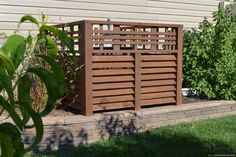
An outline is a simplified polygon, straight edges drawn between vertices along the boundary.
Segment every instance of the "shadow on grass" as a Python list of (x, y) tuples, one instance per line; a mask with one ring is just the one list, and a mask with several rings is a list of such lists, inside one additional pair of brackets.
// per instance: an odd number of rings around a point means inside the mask
[[(112, 115), (106, 115), (98, 121), (93, 123), (88, 123), (88, 126), (81, 126), (80, 129), (72, 128), (73, 132), (72, 133), (68, 127), (58, 126), (52, 126), (53, 134), (46, 136), (46, 142), (42, 142), (47, 145), (46, 150), (35, 150), (32, 156), (45, 157), (49, 156), (56, 157), (197, 157), (212, 156), (222, 154), (222, 156), (233, 154), (236, 151), (232, 147), (236, 145), (236, 136), (235, 131), (236, 127), (235, 122), (236, 117), (227, 117), (217, 120), (206, 121), (194, 124), (186, 124), (159, 128), (152, 131), (148, 131), (144, 133), (138, 133), (139, 130), (143, 128), (138, 125), (139, 116), (137, 114), (123, 115), (118, 115), (114, 114)], [(88, 145), (91, 141), (94, 130), (98, 131), (98, 138), (103, 139), (108, 141), (101, 141), (94, 144)], [(55, 145), (58, 150), (52, 149)], [(123, 137), (115, 137), (117, 136), (125, 136)], [(77, 147), (74, 145), (80, 145)]]
[(223, 142), (214, 140), (208, 141), (202, 141), (190, 135), (178, 136), (180, 135), (170, 135), (172, 136), (165, 135), (165, 132), (160, 133), (152, 132), (147, 132), (140, 134), (133, 135), (126, 137), (114, 138), (106, 142), (100, 142), (87, 146), (80, 146), (76, 148), (72, 146), (64, 148), (60, 148), (58, 151), (42, 152), (35, 152), (37, 156), (46, 156), (69, 157), (130, 157), (191, 157), (202, 157), (211, 155), (215, 150), (215, 154), (232, 154), (233, 152), (232, 148), (227, 144)]

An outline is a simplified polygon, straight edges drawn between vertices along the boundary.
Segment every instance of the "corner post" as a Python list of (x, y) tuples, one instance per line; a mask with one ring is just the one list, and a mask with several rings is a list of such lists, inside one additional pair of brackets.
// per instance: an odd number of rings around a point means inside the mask
[(178, 105), (178, 106), (182, 104), (182, 59), (183, 43), (183, 25), (179, 25), (177, 31), (177, 51), (178, 49), (177, 56), (177, 83), (176, 87), (177, 85), (176, 94), (176, 105)]
[(92, 100), (92, 55), (93, 48), (92, 43), (92, 23), (89, 21), (85, 21), (87, 20), (81, 22), (80, 29), (81, 34), (79, 47), (80, 51), (81, 59), (83, 67), (81, 70), (82, 70), (81, 75), (81, 96), (80, 94), (81, 102), (80, 101), (82, 108), (81, 110), (83, 115), (88, 116), (89, 116), (93, 115)]

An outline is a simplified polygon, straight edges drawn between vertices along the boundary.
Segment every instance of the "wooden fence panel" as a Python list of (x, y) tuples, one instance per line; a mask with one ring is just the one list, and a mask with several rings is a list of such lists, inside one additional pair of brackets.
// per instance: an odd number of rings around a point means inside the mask
[[(79, 33), (81, 39), (74, 41), (74, 45), (79, 44), (79, 55), (81, 59), (81, 63), (84, 67), (81, 72), (80, 81), (80, 94), (78, 104), (73, 105), (74, 108), (81, 108), (83, 115), (92, 115), (94, 111), (102, 111), (118, 109), (125, 109), (130, 108), (135, 110), (139, 110), (143, 107), (167, 104), (181, 105), (182, 71), (182, 25), (162, 24), (142, 23), (99, 21), (82, 21), (59, 25), (59, 29), (69, 25), (71, 28), (77, 24), (80, 29), (73, 32)], [(75, 34), (70, 31), (67, 34)]]

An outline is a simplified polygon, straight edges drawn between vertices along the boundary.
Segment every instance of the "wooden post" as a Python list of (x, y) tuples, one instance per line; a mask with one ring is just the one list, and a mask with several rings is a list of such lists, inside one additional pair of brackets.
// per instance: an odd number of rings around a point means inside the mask
[(88, 21), (82, 21), (81, 25), (80, 26), (81, 35), (80, 40), (80, 47), (81, 61), (83, 66), (82, 71), (80, 76), (81, 78), (81, 92), (80, 97), (82, 108), (82, 114), (86, 116), (90, 116), (93, 114), (92, 101), (92, 49), (93, 51), (92, 42), (92, 23), (91, 23)]
[(181, 25), (178, 26), (177, 35), (177, 43), (178, 41), (177, 50), (178, 50), (177, 57), (177, 82), (176, 99), (176, 105), (181, 105), (182, 103), (182, 58), (183, 42), (183, 26)]
[[(135, 55), (134, 53), (135, 59), (135, 80), (134, 85), (135, 83), (135, 90), (134, 88), (135, 92), (134, 95), (135, 99), (134, 104), (135, 105), (134, 110), (137, 111), (141, 109), (141, 52), (138, 52), (137, 49), (137, 45), (136, 43), (134, 49)], [(135, 26), (135, 31), (137, 31), (137, 29)]]

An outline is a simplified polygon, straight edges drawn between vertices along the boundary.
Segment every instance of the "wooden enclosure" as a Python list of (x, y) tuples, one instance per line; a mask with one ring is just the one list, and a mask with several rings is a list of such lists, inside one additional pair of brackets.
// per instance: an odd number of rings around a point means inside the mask
[[(183, 25), (143, 23), (124, 22), (102, 21), (86, 21), (81, 21), (58, 25), (58, 28), (67, 32), (70, 36), (74, 38), (74, 46), (78, 54), (79, 65), (83, 65), (78, 78), (77, 88), (79, 93), (79, 97), (70, 107), (81, 110), (82, 114), (87, 116), (92, 115), (94, 111), (102, 111), (118, 109), (126, 109), (130, 108), (138, 111), (143, 107), (148, 106), (165, 105), (172, 104), (181, 105), (182, 97), (181, 91), (182, 87), (182, 37)], [(67, 96), (67, 103), (73, 98)]]

